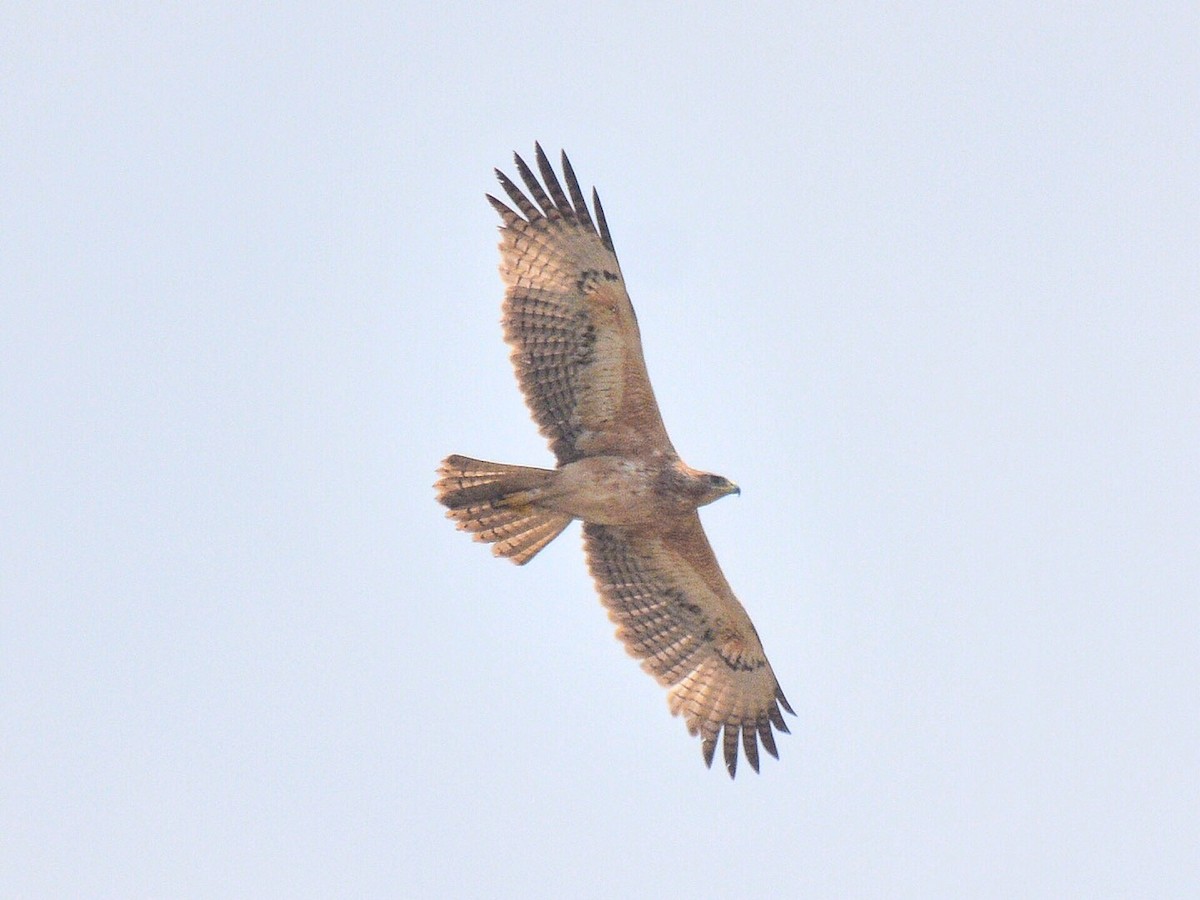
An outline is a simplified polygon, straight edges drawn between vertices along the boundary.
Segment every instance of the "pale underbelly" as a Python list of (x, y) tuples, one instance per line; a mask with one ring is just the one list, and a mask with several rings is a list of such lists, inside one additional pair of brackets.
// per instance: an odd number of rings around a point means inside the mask
[(666, 515), (678, 514), (673, 505), (665, 500), (655, 486), (661, 483), (659, 468), (616, 457), (593, 457), (571, 463), (560, 469), (553, 486), (537, 499), (538, 505), (571, 515), (586, 522), (610, 525), (635, 525), (649, 523)]

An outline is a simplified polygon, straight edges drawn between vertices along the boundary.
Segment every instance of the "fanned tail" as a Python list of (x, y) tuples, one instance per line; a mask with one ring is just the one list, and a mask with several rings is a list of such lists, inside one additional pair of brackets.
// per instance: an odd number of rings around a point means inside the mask
[(572, 519), (569, 515), (539, 508), (533, 503), (538, 490), (551, 484), (557, 473), (551, 470), (483, 461), (452, 454), (441, 463), (435, 488), (438, 501), (448, 508), (447, 516), (456, 521), (458, 528), (472, 533), (476, 540), (494, 544), (493, 554), (508, 558), (518, 565), (524, 565), (565, 529)]

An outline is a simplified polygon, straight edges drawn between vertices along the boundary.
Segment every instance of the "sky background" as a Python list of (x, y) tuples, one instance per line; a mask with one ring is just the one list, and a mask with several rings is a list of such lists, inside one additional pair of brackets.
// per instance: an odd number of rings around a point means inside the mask
[[(1200, 17), (1196, 4), (1072, 4), (765, 4), (700, 11), (672, 4), (312, 5), (15, 4), (0, 10), (0, 790), (0, 894), (15, 897), (1181, 896), (1200, 884)], [(448, 452), (539, 466), (552, 460), (523, 407), (500, 336), (493, 169), (537, 141), (569, 152), (580, 180), (601, 190), (666, 424), (686, 461), (737, 480), (744, 492), (702, 512), (726, 575), (754, 619), (796, 716), (760, 775), (709, 770), (660, 690), (621, 649), (591, 587), (575, 525), (524, 569), (496, 559), (445, 521), (430, 485)]]

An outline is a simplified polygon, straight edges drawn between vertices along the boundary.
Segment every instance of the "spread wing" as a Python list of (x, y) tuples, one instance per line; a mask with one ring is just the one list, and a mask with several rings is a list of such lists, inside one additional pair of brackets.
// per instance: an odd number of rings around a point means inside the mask
[(759, 771), (758, 739), (770, 754), (778, 758), (772, 727), (788, 733), (780, 708), (792, 712), (768, 662), (754, 626), (724, 578), (695, 512), (671, 523), (669, 530), (651, 530), (586, 523), (583, 528), (589, 565), (603, 601), (627, 649), (668, 690), (671, 713), (683, 715), (690, 734), (700, 734), (705, 761), (710, 767), (719, 735), (723, 731), (723, 754), (731, 778), (737, 769), (739, 737), (750, 766)]
[(534, 418), (561, 465), (589, 455), (610, 454), (640, 456), (673, 451), (647, 375), (636, 318), (626, 289), (597, 193), (593, 188), (594, 222), (567, 156), (562, 154), (566, 193), (540, 146), (536, 144), (536, 159), (545, 187), (518, 154), (514, 159), (529, 196), (498, 169), (495, 174), (517, 211), (488, 194), (501, 219), (501, 274), (507, 288), (503, 311), (503, 328), (520, 385)]

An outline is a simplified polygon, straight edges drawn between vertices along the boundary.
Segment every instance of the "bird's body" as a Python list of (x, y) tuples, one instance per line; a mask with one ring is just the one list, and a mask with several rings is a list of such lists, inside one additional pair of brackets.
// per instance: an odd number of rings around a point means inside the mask
[[(607, 525), (650, 526), (684, 514), (738, 490), (730, 481), (688, 468), (677, 459), (645, 460), (614, 456), (597, 456), (580, 459), (553, 470), (520, 468), (522, 476), (507, 483), (504, 506), (509, 509), (526, 507), (561, 513), (573, 519)], [(461, 487), (470, 487), (471, 465), (483, 462), (453, 455), (443, 467), (441, 484), (448, 485), (460, 472)], [(492, 469), (505, 468), (503, 464), (485, 463)], [(487, 499), (495, 500), (494, 491)]]
[(724, 732), (724, 756), (730, 775), (735, 774), (739, 742), (752, 766), (758, 770), (757, 741), (777, 756), (771, 727), (787, 732), (779, 707), (791, 711), (768, 663), (753, 624), (724, 579), (695, 510), (739, 489), (725, 478), (693, 469), (682, 462), (668, 438), (646, 371), (638, 328), (598, 197), (593, 190), (594, 222), (566, 155), (562, 155), (566, 193), (539, 145), (535, 151), (544, 186), (518, 155), (515, 162), (532, 200), (498, 170), (497, 177), (520, 214), (489, 195), (502, 220), (501, 273), (507, 286), (503, 323), (519, 382), (535, 419), (558, 459), (556, 469), (523, 467), (450, 455), (439, 468), (438, 497), (459, 527), (492, 544), (495, 553), (523, 565), (576, 519), (583, 521), (588, 562), (602, 599), (627, 648), (669, 691), (670, 710), (684, 716), (690, 732), (701, 735), (706, 762), (711, 762), (719, 733)]

